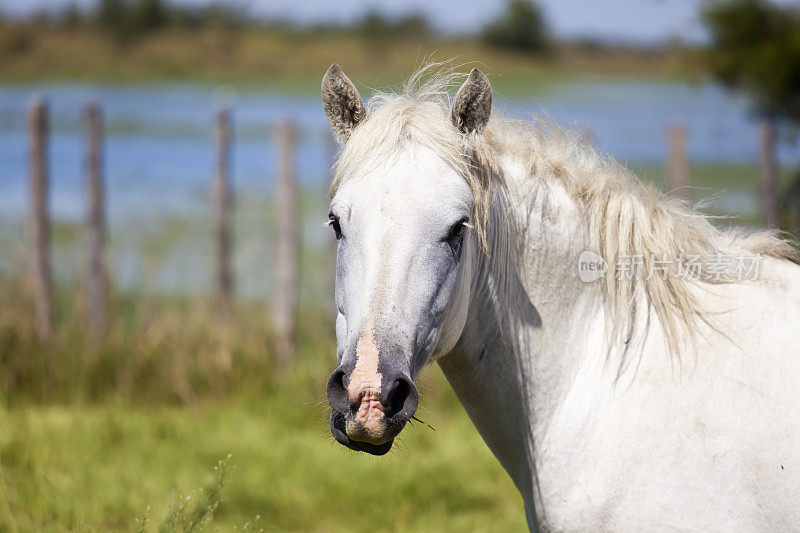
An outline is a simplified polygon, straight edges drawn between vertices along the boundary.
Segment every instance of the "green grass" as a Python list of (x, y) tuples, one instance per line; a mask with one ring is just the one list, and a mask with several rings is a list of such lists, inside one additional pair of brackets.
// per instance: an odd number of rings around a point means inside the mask
[(229, 474), (213, 524), (227, 530), (262, 516), (259, 525), (268, 531), (511, 531), (524, 529), (523, 503), (508, 477), (491, 455), (457, 403), (437, 369), (428, 369), (420, 415), (435, 431), (419, 424), (407, 428), (389, 456), (377, 458), (352, 453), (331, 440), (323, 397), (325, 364), (318, 371), (288, 380), (284, 386), (257, 397), (210, 401), (187, 407), (133, 407), (121, 404), (54, 406), (27, 406), (0, 409), (0, 463), (2, 467), (0, 521), (9, 531), (129, 531), (148, 506), (152, 526), (165, 517), (171, 500), (208, 481), (208, 473), (217, 460), (231, 454)]

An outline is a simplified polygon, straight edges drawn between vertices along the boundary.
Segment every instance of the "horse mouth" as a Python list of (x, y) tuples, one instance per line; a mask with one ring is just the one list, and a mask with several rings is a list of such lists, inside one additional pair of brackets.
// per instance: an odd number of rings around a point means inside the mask
[(389, 439), (388, 441), (381, 444), (373, 444), (366, 442), (351, 440), (346, 433), (346, 420), (343, 414), (333, 411), (331, 417), (330, 425), (332, 434), (336, 441), (350, 449), (356, 451), (365, 452), (373, 455), (380, 456), (389, 452), (393, 444), (394, 438)]

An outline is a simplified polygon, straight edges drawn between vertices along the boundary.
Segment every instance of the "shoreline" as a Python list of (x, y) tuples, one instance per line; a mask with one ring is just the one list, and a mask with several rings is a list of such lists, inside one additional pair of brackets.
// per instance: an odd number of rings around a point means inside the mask
[(695, 50), (678, 45), (650, 49), (619, 46), (589, 46), (572, 43), (556, 43), (551, 54), (540, 56), (491, 48), (469, 37), (426, 37), (422, 39), (397, 38), (370, 45), (362, 37), (348, 33), (322, 34), (266, 28), (246, 28), (242, 29), (208, 28), (192, 32), (179, 29), (167, 29), (148, 34), (124, 46), (117, 44), (109, 35), (92, 28), (64, 29), (33, 25), (9, 25), (0, 23), (0, 83), (7, 85), (34, 83), (100, 83), (106, 85), (129, 85), (182, 82), (232, 85), (244, 91), (266, 89), (273, 92), (289, 94), (317, 93), (322, 75), (333, 60), (339, 62), (360, 88), (386, 89), (400, 85), (415, 69), (426, 62), (444, 61), (465, 72), (475, 65), (485, 71), (498, 91), (514, 96), (532, 93), (556, 82), (616, 79), (630, 81), (697, 83), (705, 79), (699, 67)]

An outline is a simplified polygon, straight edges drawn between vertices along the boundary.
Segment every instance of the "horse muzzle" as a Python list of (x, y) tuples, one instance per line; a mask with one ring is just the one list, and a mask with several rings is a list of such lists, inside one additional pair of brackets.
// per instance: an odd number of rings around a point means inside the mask
[(330, 422), (332, 434), (338, 442), (351, 449), (382, 456), (391, 449), (393, 441), (416, 411), (418, 404), (418, 392), (411, 379), (403, 373), (393, 373), (374, 379), (355, 370), (348, 373), (346, 369), (341, 366), (332, 373), (327, 386), (327, 396), (333, 410)]

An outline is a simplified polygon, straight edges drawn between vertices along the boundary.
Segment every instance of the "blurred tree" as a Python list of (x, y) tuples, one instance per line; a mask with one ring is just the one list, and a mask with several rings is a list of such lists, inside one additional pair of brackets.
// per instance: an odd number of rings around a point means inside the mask
[(376, 10), (372, 10), (368, 12), (352, 26), (352, 30), (365, 41), (367, 52), (374, 64), (377, 64), (384, 61), (390, 44), (391, 34), (391, 23), (381, 13)]
[(95, 18), (99, 26), (112, 34), (119, 44), (125, 44), (147, 32), (160, 28), (170, 22), (170, 11), (165, 4), (164, 0), (100, 0), (96, 12)]
[(102, 30), (110, 32), (118, 44), (123, 43), (129, 39), (130, 35), (130, 29), (128, 7), (126, 0), (100, 0), (95, 16), (96, 21)]
[(535, 53), (542, 53), (548, 50), (548, 35), (542, 12), (538, 5), (528, 0), (511, 0), (507, 7), (506, 12), (484, 29), (482, 37), (485, 42), (493, 46)]
[(167, 10), (163, 4), (162, 0), (140, 0), (133, 6), (132, 15), (132, 21), (136, 33), (143, 33), (157, 29), (165, 25), (168, 21), (168, 15)]
[(203, 24), (209, 26), (226, 27), (231, 28), (243, 25), (247, 20), (246, 15), (243, 14), (241, 7), (237, 8), (236, 6), (219, 3), (214, 2), (205, 7), (201, 14)]
[(430, 26), (426, 18), (421, 14), (411, 14), (397, 21), (394, 26), (397, 34), (404, 37), (418, 38), (428, 36), (430, 33)]
[(216, 27), (234, 28), (246, 25), (256, 25), (259, 21), (248, 19), (244, 8), (240, 2), (226, 3), (215, 1), (201, 5), (193, 5), (169, 4), (162, 1), (160, 25), (167, 25), (187, 28)]
[(390, 20), (377, 11), (370, 11), (354, 25), (354, 30), (365, 38), (371, 41), (378, 41), (393, 37), (412, 38), (424, 37), (430, 33), (430, 27), (426, 18), (420, 14), (411, 14), (397, 20)]
[(712, 74), (725, 85), (746, 90), (753, 99), (758, 112), (765, 117), (786, 118), (800, 123), (800, 10), (783, 8), (763, 0), (715, 0), (705, 9), (704, 18), (712, 36), (707, 58)]
[(368, 40), (381, 41), (387, 37), (391, 30), (391, 24), (381, 13), (376, 10), (371, 10), (364, 15), (355, 25), (355, 31)]
[(35, 26), (51, 26), (54, 22), (50, 12), (46, 9), (43, 8), (33, 13), (30, 20), (32, 21)]
[(74, 28), (80, 26), (83, 22), (82, 12), (74, 2), (70, 2), (67, 6), (61, 13), (59, 17), (59, 21), (60, 25), (69, 28)]
[(109, 29), (116, 29), (124, 26), (126, 18), (126, 6), (124, 0), (100, 0), (99, 4), (97, 8), (96, 17), (98, 24)]
[(779, 122), (788, 121), (800, 125), (800, 12), (797, 8), (781, 7), (763, 0), (712, 0), (704, 10), (703, 17), (710, 31), (711, 43), (706, 54), (707, 63), (713, 76), (726, 86), (746, 92), (753, 101), (754, 109), (763, 120), (761, 131), (762, 159), (762, 193), (766, 225), (771, 226), (777, 223), (777, 192), (778, 188), (776, 144), (776, 128)]

